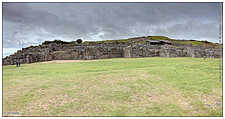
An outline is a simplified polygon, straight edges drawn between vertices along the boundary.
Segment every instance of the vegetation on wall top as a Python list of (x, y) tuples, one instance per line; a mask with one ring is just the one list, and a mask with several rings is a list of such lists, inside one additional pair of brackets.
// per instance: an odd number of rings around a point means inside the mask
[(79, 40), (80, 41), (81, 40), (81, 42), (79, 42), (79, 44), (87, 45), (94, 44), (99, 44), (103, 43), (106, 44), (111, 43), (115, 44), (128, 43), (134, 42), (138, 43), (142, 43), (146, 41), (147, 40), (164, 40), (172, 42), (174, 44), (192, 45), (195, 46), (219, 46), (219, 44), (218, 43), (214, 43), (206, 41), (190, 40), (182, 40), (172, 39), (168, 37), (162, 36), (147, 36), (145, 37), (138, 37), (125, 39), (113, 40), (94, 41), (88, 41), (82, 42), (82, 40), (80, 38), (80, 40), (79, 39), (77, 40), (75, 41), (69, 42), (58, 40), (50, 41), (46, 41), (41, 44), (46, 45), (47, 45), (51, 43), (62, 44), (77, 44)]

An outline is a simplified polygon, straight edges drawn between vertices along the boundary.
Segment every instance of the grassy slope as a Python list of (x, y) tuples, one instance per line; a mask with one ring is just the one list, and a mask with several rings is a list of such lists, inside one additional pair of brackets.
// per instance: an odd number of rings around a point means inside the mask
[(29, 116), (222, 116), (222, 82), (218, 82), (219, 74), (218, 67), (219, 59), (207, 59), (205, 60), (198, 58), (123, 58), (119, 59), (106, 59), (93, 62), (66, 63), (62, 64), (43, 64), (39, 63), (31, 64), (25, 64), (18, 68), (14, 66), (3, 66), (3, 113), (6, 117), (6, 112), (19, 112), (19, 115)]
[[(206, 47), (210, 46), (220, 48), (223, 46), (215, 43), (214, 43), (206, 41), (189, 40), (179, 40), (173, 39), (163, 36), (148, 36), (146, 37), (140, 37), (124, 39), (114, 40), (109, 40), (97, 41), (93, 42), (92, 40), (92, 43), (121, 43), (133, 42), (135, 41), (137, 43), (141, 43), (145, 42), (145, 40), (165, 40), (169, 41), (176, 44), (178, 43), (179, 44), (190, 45), (190, 44), (194, 46), (206, 46)], [(71, 45), (75, 43), (74, 41), (72, 42), (68, 42), (57, 40), (53, 41), (45, 41), (43, 44), (45, 45), (53, 42), (61, 44), (61, 43), (64, 44), (71, 44)], [(89, 45), (90, 42), (88, 41), (86, 41), (81, 44), (85, 45)], [(32, 47), (38, 47), (36, 46), (29, 46)], [(146, 39), (144, 40), (142, 38)]]
[[(149, 40), (165, 40), (173, 42), (171, 43), (176, 43), (186, 45), (190, 45), (190, 44), (194, 46), (211, 46), (220, 48), (222, 46), (211, 42), (204, 41), (190, 40), (179, 40), (173, 39), (163, 36), (148, 36), (144, 39)], [(134, 41), (142, 43), (145, 41), (139, 39), (142, 39), (139, 37), (135, 38), (122, 39), (118, 40), (108, 40), (100, 41), (96, 41), (96, 43), (116, 43), (114, 42), (123, 43), (133, 41)], [(82, 44), (89, 44), (88, 41), (86, 41)]]

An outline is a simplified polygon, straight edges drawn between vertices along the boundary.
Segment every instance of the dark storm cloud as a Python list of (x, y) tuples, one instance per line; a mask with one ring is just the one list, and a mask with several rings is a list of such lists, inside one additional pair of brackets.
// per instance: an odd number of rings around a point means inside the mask
[(117, 39), (140, 36), (157, 35), (161, 35), (179, 39), (187, 39), (208, 40), (214, 42), (218, 41), (220, 13), (221, 12), (219, 3), (4, 3), (3, 12), (3, 48), (18, 48), (37, 44), (47, 40), (61, 39), (67, 41), (75, 40), (81, 38), (88, 41), (95, 40)]

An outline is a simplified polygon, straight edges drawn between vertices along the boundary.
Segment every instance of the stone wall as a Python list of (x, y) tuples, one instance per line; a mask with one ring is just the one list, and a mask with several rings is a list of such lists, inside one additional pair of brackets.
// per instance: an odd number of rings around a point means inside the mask
[(222, 49), (211, 48), (192, 46), (183, 46), (165, 45), (136, 45), (132, 46), (129, 46), (125, 48), (124, 49), (124, 57), (162, 57), (192, 57), (197, 58), (204, 57), (213, 58), (217, 58), (221, 57), (221, 55)]
[(210, 47), (205, 47), (185, 45), (160, 44), (153, 45), (147, 42), (141, 44), (135, 43), (129, 43), (123, 44), (125, 43), (118, 44), (120, 43), (112, 44), (92, 44), (88, 45), (70, 44), (61, 44), (51, 43), (47, 45), (32, 46), (18, 51), (14, 54), (7, 57), (3, 59), (3, 65), (14, 65), (18, 60), (22, 63), (30, 63), (47, 61), (56, 60), (84, 60), (101, 59), (108, 58), (131, 57), (195, 57), (199, 58), (200, 57), (217, 58), (221, 57), (222, 49)]

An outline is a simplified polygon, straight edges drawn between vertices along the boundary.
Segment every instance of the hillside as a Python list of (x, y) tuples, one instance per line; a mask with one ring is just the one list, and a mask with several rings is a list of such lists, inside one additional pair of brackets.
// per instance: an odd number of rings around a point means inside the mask
[[(221, 45), (217, 43), (214, 43), (206, 41), (190, 40), (180, 40), (172, 39), (168, 37), (164, 36), (146, 36), (144, 37), (138, 37), (125, 39), (113, 40), (94, 41), (86, 41), (81, 44), (86, 45), (95, 44), (104, 43), (102, 44), (107, 43), (128, 43), (133, 42), (142, 43), (147, 41), (148, 40), (160, 40), (169, 41), (173, 43), (174, 44), (180, 44), (187, 45), (200, 46), (217, 47), (221, 47)], [(53, 41), (47, 41), (43, 42), (43, 45), (46, 45), (51, 43), (66, 44), (76, 44), (76, 42), (75, 41), (69, 42), (67, 42), (59, 40), (55, 40)]]

